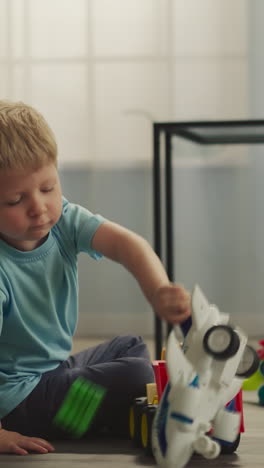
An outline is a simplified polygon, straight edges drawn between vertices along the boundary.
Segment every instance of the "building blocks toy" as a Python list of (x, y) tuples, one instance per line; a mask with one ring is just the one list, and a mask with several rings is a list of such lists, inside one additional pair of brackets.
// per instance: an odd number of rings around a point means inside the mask
[(257, 350), (257, 351), (259, 358), (259, 366), (256, 372), (250, 377), (244, 381), (242, 386), (243, 390), (248, 391), (257, 391), (258, 398), (260, 406), (264, 406), (264, 340), (260, 340), (259, 343), (261, 347)]
[(79, 438), (88, 430), (105, 396), (106, 390), (105, 388), (101, 386), (89, 381), (86, 379), (79, 377), (73, 383), (68, 391), (64, 400), (60, 408), (53, 419), (53, 424), (62, 429), (66, 432), (70, 433), (72, 437)]
[(148, 452), (151, 449), (159, 466), (163, 468), (183, 468), (195, 451), (207, 458), (216, 458), (220, 452), (231, 453), (239, 446), (240, 432), (244, 431), (242, 398), (240, 389), (244, 378), (254, 374), (258, 365), (258, 357), (256, 352), (247, 345), (247, 337), (241, 329), (230, 325), (228, 314), (221, 313), (216, 306), (210, 305), (198, 286), (195, 286), (192, 297), (192, 322), (182, 347), (178, 340), (176, 330), (172, 330), (168, 338), (166, 350), (166, 361), (154, 361), (153, 365), (157, 384), (157, 398), (160, 404), (148, 404), (147, 399), (137, 399), (131, 410), (130, 432), (134, 443), (138, 442), (137, 430), (139, 417), (141, 412), (141, 442)]

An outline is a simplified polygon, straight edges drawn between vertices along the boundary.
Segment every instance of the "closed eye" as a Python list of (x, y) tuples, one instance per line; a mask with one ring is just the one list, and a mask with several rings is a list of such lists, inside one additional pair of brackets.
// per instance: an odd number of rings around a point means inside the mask
[(7, 205), (10, 206), (14, 206), (18, 205), (21, 201), (22, 200), (20, 197), (20, 199), (13, 201), (11, 201), (7, 202)]
[(54, 187), (50, 187), (48, 188), (43, 188), (41, 191), (45, 193), (50, 192), (54, 190)]

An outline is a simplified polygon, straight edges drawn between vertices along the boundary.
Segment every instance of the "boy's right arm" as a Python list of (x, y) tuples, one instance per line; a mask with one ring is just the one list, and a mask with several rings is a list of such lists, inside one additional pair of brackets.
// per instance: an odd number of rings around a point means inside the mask
[(47, 441), (43, 439), (39, 438), (31, 437), (24, 436), (16, 432), (8, 431), (4, 429), (0, 428), (0, 453), (11, 453), (19, 455), (26, 455), (30, 452), (35, 452), (43, 454), (55, 451), (54, 447)]

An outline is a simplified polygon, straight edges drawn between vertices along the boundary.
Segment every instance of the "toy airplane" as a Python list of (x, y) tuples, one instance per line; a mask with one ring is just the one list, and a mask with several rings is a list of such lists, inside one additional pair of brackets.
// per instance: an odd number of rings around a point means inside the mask
[(166, 351), (167, 368), (169, 379), (156, 412), (152, 428), (152, 449), (158, 465), (162, 468), (181, 468), (186, 465), (194, 452), (198, 453), (209, 459), (219, 456), (222, 444), (233, 444), (240, 432), (240, 413), (228, 409), (226, 405), (240, 390), (244, 378), (248, 377), (254, 373), (258, 366), (258, 357), (254, 349), (247, 345), (247, 337), (241, 329), (230, 325), (228, 314), (221, 313), (216, 306), (210, 305), (198, 286), (195, 286), (192, 297), (192, 323), (182, 348), (173, 329), (169, 336)]

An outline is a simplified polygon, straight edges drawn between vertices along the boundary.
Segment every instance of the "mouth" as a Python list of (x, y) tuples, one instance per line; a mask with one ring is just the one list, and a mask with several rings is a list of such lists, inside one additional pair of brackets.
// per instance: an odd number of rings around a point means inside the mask
[(50, 223), (44, 223), (46, 224), (36, 225), (32, 226), (31, 229), (34, 230), (41, 230), (45, 229), (49, 227)]

